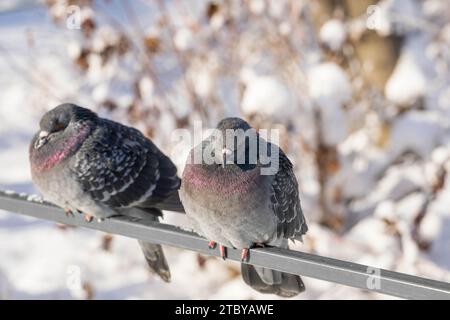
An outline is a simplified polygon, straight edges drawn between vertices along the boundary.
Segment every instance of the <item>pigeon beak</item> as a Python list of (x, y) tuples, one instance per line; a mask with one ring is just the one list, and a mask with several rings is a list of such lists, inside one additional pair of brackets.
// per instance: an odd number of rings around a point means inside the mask
[(224, 167), (227, 161), (227, 159), (229, 156), (229, 155), (233, 154), (233, 151), (231, 149), (227, 148), (223, 148), (222, 151), (222, 167)]
[(50, 132), (44, 131), (40, 131), (39, 136), (39, 138), (44, 138), (48, 137), (49, 133)]
[(49, 132), (45, 131), (41, 131), (38, 136), (38, 138), (35, 143), (34, 147), (36, 148), (34, 149), (38, 149), (44, 145), (48, 140)]

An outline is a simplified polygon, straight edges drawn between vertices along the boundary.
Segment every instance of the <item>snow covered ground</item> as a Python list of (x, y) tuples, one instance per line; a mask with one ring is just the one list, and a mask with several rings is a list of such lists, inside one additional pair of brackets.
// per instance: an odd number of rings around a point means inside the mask
[[(225, 104), (224, 114), (245, 116), (259, 123), (277, 126), (288, 136), (285, 146), (296, 167), (302, 192), (302, 202), (310, 229), (303, 245), (299, 243), (292, 248), (332, 257), (450, 282), (450, 177), (445, 174), (450, 168), (450, 136), (448, 118), (450, 107), (450, 76), (447, 62), (441, 55), (448, 47), (450, 39), (450, 22), (439, 36), (448, 39), (441, 43), (419, 31), (408, 35), (397, 65), (385, 89), (386, 103), (407, 104), (418, 99), (425, 101), (425, 108), (404, 112), (386, 125), (371, 109), (361, 116), (355, 106), (365, 111), (364, 103), (355, 99), (356, 79), (335, 62), (318, 60), (316, 52), (305, 54), (303, 76), (278, 74), (272, 58), (263, 55), (255, 57), (251, 55), (253, 42), (248, 40), (253, 32), (244, 33), (238, 50), (245, 63), (234, 79), (217, 66), (221, 56), (212, 51), (206, 63), (194, 57), (187, 72), (194, 81), (196, 94), (213, 105), (209, 110), (211, 124), (219, 116), (217, 98)], [(245, 285), (240, 277), (239, 264), (201, 256), (194, 253), (166, 247), (167, 256), (172, 273), (172, 282), (168, 285), (149, 273), (136, 240), (115, 236), (111, 240), (103, 234), (78, 228), (66, 228), (47, 222), (0, 211), (0, 299), (275, 299), (279, 297), (259, 294)], [(33, 194), (36, 190), (31, 182), (28, 163), (28, 144), (44, 111), (64, 101), (73, 101), (85, 106), (96, 106), (112, 96), (119, 106), (113, 113), (99, 108), (102, 115), (124, 122), (131, 122), (123, 110), (132, 98), (129, 79), (135, 66), (132, 59), (117, 60), (104, 66), (92, 55), (87, 74), (74, 67), (73, 57), (79, 54), (81, 40), (77, 32), (53, 23), (47, 8), (41, 8), (0, 13), (0, 184), (0, 188)], [(323, 143), (337, 152), (338, 164), (325, 189), (330, 194), (340, 194), (346, 201), (335, 205), (334, 210), (345, 207), (347, 223), (343, 231), (338, 232), (319, 223), (318, 184), (311, 156), (307, 154), (301, 141), (308, 144), (314, 136), (312, 113), (316, 109), (322, 113)], [(163, 109), (154, 125), (157, 132), (152, 138), (169, 154), (175, 154), (182, 170), (183, 156), (178, 149), (174, 151), (166, 137), (175, 126), (173, 114), (181, 119), (185, 116), (200, 117), (188, 104), (188, 96), (171, 70), (173, 56), (166, 58), (157, 58), (168, 88), (166, 98), (177, 105), (176, 110)], [(389, 297), (316, 280), (304, 278), (307, 290), (296, 299), (377, 299)], [(320, 41), (327, 42), (333, 51), (341, 50), (348, 34), (348, 26), (334, 18), (320, 30)], [(200, 42), (192, 33), (194, 29), (180, 24), (173, 43), (182, 52), (191, 50)], [(142, 101), (151, 104), (161, 98), (152, 79), (145, 78), (139, 82)], [(155, 18), (144, 1), (137, 1), (136, 9), (147, 31)], [(259, 16), (268, 9), (276, 18), (278, 10), (274, 1), (267, 8), (253, 0), (252, 15)], [(432, 17), (444, 9), (435, 9), (436, 1), (428, 0), (419, 11)], [(110, 13), (121, 22), (127, 21), (116, 0), (111, 2)], [(223, 26), (223, 17), (216, 13), (210, 20), (212, 31)], [(165, 222), (185, 225), (177, 214), (169, 214)], [(280, 23), (280, 34), (290, 33), (292, 26)], [(99, 38), (109, 42), (110, 34), (106, 27)], [(295, 87), (305, 79), (309, 80), (299, 93)], [(242, 95), (232, 88), (243, 85)], [(169, 0), (168, 10), (177, 16)], [(416, 223), (424, 207), (427, 213)], [(141, 129), (146, 129), (143, 122), (134, 124)], [(417, 6), (419, 2), (411, 0), (408, 5)], [(403, 156), (412, 152), (416, 157)], [(198, 1), (200, 7), (207, 3)]]

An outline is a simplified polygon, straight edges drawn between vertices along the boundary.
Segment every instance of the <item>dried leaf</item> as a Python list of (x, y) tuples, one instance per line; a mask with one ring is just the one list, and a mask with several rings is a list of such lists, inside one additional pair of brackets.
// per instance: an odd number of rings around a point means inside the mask
[(197, 254), (197, 262), (200, 269), (204, 269), (205, 267), (206, 261), (207, 259), (203, 256), (199, 254)]
[(91, 6), (92, 4), (92, 0), (69, 0), (68, 3), (68, 5), (87, 6)]
[(155, 134), (155, 128), (153, 127), (147, 127), (145, 132), (145, 136), (151, 139), (154, 138)]
[(389, 145), (391, 137), (391, 125), (388, 123), (386, 123), (381, 126), (378, 138), (376, 142), (376, 144), (379, 148), (386, 149)]
[(81, 29), (86, 38), (90, 38), (94, 31), (96, 27), (96, 25), (93, 19), (89, 18), (88, 18), (84, 20), (81, 25)]
[(148, 51), (152, 53), (156, 53), (159, 52), (161, 43), (159, 38), (154, 36), (147, 36), (144, 40), (145, 45)]
[(101, 105), (101, 106), (109, 111), (112, 111), (118, 108), (117, 104), (114, 102), (110, 100), (105, 100)]
[(142, 114), (141, 109), (136, 101), (135, 101), (127, 108), (127, 112), (128, 118), (129, 119), (131, 123), (136, 123), (142, 118)]
[(116, 48), (114, 45), (106, 45), (103, 50), (100, 52), (100, 56), (102, 60), (102, 65), (104, 66), (112, 56)]
[(176, 118), (176, 124), (177, 128), (187, 128), (189, 125), (189, 118), (190, 117), (186, 116), (181, 118)]
[(90, 50), (86, 49), (82, 49), (82, 50), (75, 62), (80, 69), (85, 70), (87, 70), (89, 67), (88, 57), (90, 53)]
[(117, 51), (119, 55), (124, 55), (130, 48), (130, 46), (129, 41), (125, 35), (121, 35), (117, 44)]
[(335, 203), (341, 203), (343, 199), (343, 195), (342, 188), (340, 187), (336, 187), (333, 191), (333, 196), (332, 196), (334, 204)]
[(206, 11), (206, 15), (209, 21), (220, 9), (220, 7), (217, 3), (213, 2), (210, 2), (207, 7)]
[(432, 190), (433, 194), (435, 194), (442, 190), (445, 184), (445, 182), (447, 174), (446, 170), (442, 168), (441, 167), (436, 178), (432, 185)]
[(90, 300), (92, 300), (93, 299), (95, 294), (93, 286), (90, 282), (84, 282), (82, 287), (86, 294), (85, 299)]
[(341, 168), (340, 164), (337, 158), (337, 156), (332, 156), (327, 162), (326, 168), (327, 172), (329, 175), (333, 175), (337, 173)]
[(382, 219), (386, 225), (386, 229), (387, 233), (388, 233), (397, 237), (401, 237), (401, 235), (398, 229), (395, 221), (385, 218)]
[(56, 226), (59, 230), (66, 231), (69, 229), (73, 229), (77, 227), (75, 226), (63, 224), (57, 224)]
[(106, 251), (111, 251), (112, 242), (113, 238), (113, 236), (109, 234), (107, 234), (102, 237), (102, 249)]
[(343, 228), (345, 224), (345, 220), (344, 216), (340, 214), (335, 214), (330, 212), (327, 214), (321, 219), (320, 224), (330, 229), (338, 232), (342, 231)]

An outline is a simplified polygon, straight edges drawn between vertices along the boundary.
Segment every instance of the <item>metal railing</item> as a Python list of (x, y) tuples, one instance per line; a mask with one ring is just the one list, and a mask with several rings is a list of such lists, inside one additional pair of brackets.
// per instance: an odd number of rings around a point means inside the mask
[[(450, 299), (450, 283), (438, 281), (354, 263), (292, 250), (276, 248), (251, 248), (248, 263), (290, 273), (318, 279), (407, 299)], [(68, 217), (61, 208), (26, 195), (0, 191), (0, 209), (68, 225), (79, 226), (147, 241), (194, 251), (207, 255), (220, 256), (219, 249), (209, 250), (207, 240), (192, 232), (170, 225), (126, 217), (114, 217), (99, 223), (94, 221), (89, 223), (85, 221), (82, 215)], [(226, 255), (230, 260), (241, 261), (241, 251), (229, 248)]]

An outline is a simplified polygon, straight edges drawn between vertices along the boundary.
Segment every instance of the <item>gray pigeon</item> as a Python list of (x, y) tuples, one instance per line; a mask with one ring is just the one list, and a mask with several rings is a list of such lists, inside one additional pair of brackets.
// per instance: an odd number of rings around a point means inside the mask
[[(122, 215), (131, 216), (142, 219), (158, 220), (162, 210), (185, 212), (177, 194), (180, 184), (175, 165), (148, 139), (136, 129), (99, 117), (93, 111), (71, 104), (62, 104), (47, 112), (40, 121), (40, 129), (32, 139), (29, 149), (32, 179), (46, 199), (65, 209), (67, 213), (84, 212), (88, 221), (95, 217), (100, 220), (113, 216)], [(160, 245), (139, 241), (149, 267), (165, 281), (170, 282), (170, 270)]]
[[(291, 162), (279, 147), (264, 140), (244, 120), (237, 118), (226, 118), (219, 123), (215, 132), (222, 136), (220, 140), (217, 134), (212, 134), (200, 144), (192, 149), (183, 173), (180, 197), (195, 230), (210, 240), (210, 248), (214, 247), (216, 243), (220, 244), (222, 258), (226, 255), (225, 246), (242, 249), (242, 261), (248, 259), (249, 249), (255, 246), (274, 246), (288, 248), (288, 239), (300, 239), (308, 230), (300, 204), (298, 186), (293, 170)], [(283, 297), (293, 297), (306, 289), (300, 276), (242, 263), (241, 268), (244, 281), (259, 292), (276, 294)], [(251, 149), (251, 135), (243, 139), (234, 139), (231, 147), (224, 137), (230, 131), (244, 133), (253, 132), (258, 146), (264, 146), (271, 161), (262, 163), (260, 155), (261, 147)], [(263, 172), (271, 163), (276, 170)], [(257, 150), (256, 155), (252, 158), (251, 150)], [(204, 157), (210, 154), (215, 161)]]

